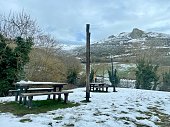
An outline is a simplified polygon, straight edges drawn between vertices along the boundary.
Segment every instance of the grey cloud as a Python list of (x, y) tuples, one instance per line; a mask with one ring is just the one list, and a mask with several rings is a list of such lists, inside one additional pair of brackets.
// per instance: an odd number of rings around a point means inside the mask
[[(90, 23), (91, 25), (92, 41), (99, 40), (113, 34), (117, 34), (124, 31), (131, 31), (134, 27), (138, 27), (144, 30), (149, 30), (147, 29), (154, 30), (159, 29), (160, 32), (167, 32), (167, 28), (169, 28), (169, 25), (165, 23), (165, 19), (167, 23), (170, 19), (170, 15), (168, 12), (170, 8), (170, 1), (168, 0), (138, 0), (52, 0), (48, 1), (36, 0), (29, 0), (25, 1), (19, 0), (15, 0), (12, 3), (11, 0), (7, 0), (3, 1), (0, 1), (0, 5), (4, 4), (0, 11), (0, 12), (4, 11), (7, 12), (10, 10), (18, 11), (23, 9), (34, 18), (35, 18), (40, 26), (47, 32), (52, 34), (56, 38), (60, 40), (66, 40), (72, 42), (84, 43), (85, 37), (85, 24)], [(159, 27), (161, 23), (164, 23), (164, 26)], [(5, 5), (11, 5), (6, 9)]]
[(169, 34), (170, 30), (170, 24), (165, 24), (165, 25), (152, 28), (147, 29), (147, 31), (161, 32), (164, 31), (164, 32), (168, 32)]

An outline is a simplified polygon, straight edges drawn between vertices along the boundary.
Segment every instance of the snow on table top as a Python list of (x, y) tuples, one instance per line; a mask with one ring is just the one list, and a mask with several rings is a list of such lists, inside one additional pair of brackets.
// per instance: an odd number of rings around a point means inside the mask
[(15, 84), (32, 84), (32, 85), (36, 84), (34, 85), (39, 84), (43, 84), (41, 85), (48, 84), (68, 84), (66, 83), (51, 82), (37, 82), (29, 81), (25, 81), (21, 80), (20, 82), (16, 82)]
[[(154, 122), (159, 119), (156, 115), (152, 114), (152, 116), (148, 116), (148, 115), (141, 112), (148, 112), (150, 107), (156, 107), (162, 112), (170, 115), (170, 93), (166, 92), (155, 91), (143, 90), (132, 89), (122, 88), (117, 88), (117, 92), (112, 92), (113, 88), (109, 88), (109, 93), (103, 93), (91, 92), (91, 99), (90, 97), (91, 103), (82, 103), (80, 102), (85, 99), (85, 88), (76, 88), (78, 89), (73, 89), (74, 93), (69, 95), (69, 100), (72, 101), (81, 103), (80, 106), (65, 109), (61, 109), (47, 112), (48, 113), (34, 114), (29, 114), (22, 117), (17, 117), (9, 113), (0, 113), (0, 126), (4, 127), (30, 127), (34, 126), (39, 127), (49, 127), (48, 123), (52, 123), (53, 127), (60, 127), (65, 126), (73, 123), (75, 127), (130, 127), (135, 127), (134, 122), (152, 127), (157, 127)], [(14, 100), (14, 97), (1, 97), (0, 100), (1, 102)], [(19, 120), (24, 118), (28, 118), (32, 120), (32, 122), (21, 123)], [(46, 99), (46, 96), (40, 96), (34, 98), (34, 100), (39, 99)], [(52, 119), (61, 116), (64, 118), (61, 120), (54, 120)], [(141, 117), (144, 118), (138, 121), (137, 117)]]

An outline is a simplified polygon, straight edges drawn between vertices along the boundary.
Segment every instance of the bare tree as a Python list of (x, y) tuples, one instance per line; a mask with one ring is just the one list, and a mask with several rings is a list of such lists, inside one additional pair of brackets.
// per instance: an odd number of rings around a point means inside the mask
[(66, 57), (65, 55), (61, 55), (61, 47), (56, 39), (48, 35), (43, 34), (42, 32), (37, 25), (35, 20), (31, 19), (30, 15), (27, 14), (23, 11), (19, 13), (8, 13), (10, 14), (6, 16), (4, 15), (0, 15), (0, 33), (7, 38), (9, 38), (9, 44), (13, 47), (15, 47), (15, 41), (12, 40), (19, 36), (23, 38), (32, 37), (34, 40), (34, 46), (29, 56), (30, 56), (30, 61), (25, 68), (26, 75), (27, 79), (37, 81), (56, 81), (65, 80), (67, 76), (67, 68), (68, 70), (67, 64), (72, 66), (73, 66), (73, 69), (76, 62), (71, 58), (72, 62), (72, 64), (68, 64), (71, 61), (65, 62), (64, 57)]
[(43, 36), (38, 36), (37, 41), (38, 46), (35, 46), (30, 54), (30, 62), (27, 67), (26, 70), (26, 75), (29, 80), (40, 81), (58, 81), (65, 80), (66, 76), (66, 68), (62, 60), (58, 55), (58, 54), (61, 50), (61, 48), (58, 42), (53, 38), (49, 35), (41, 35)]
[(23, 38), (32, 37), (34, 37), (38, 32), (39, 34), (41, 30), (39, 29), (38, 25), (37, 25), (35, 20), (31, 19), (30, 15), (27, 14), (23, 11), (19, 13), (14, 13), (10, 12), (8, 16), (7, 16), (0, 14), (0, 33), (4, 36), (8, 38), (11, 38), (12, 39), (19, 36)]

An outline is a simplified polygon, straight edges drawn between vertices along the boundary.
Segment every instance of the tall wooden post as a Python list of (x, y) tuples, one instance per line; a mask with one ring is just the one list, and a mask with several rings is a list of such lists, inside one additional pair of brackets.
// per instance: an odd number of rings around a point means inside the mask
[(90, 34), (89, 30), (90, 28), (90, 24), (86, 24), (86, 101), (89, 101), (90, 95), (90, 87), (89, 89), (90, 85)]
[(117, 92), (115, 87), (115, 83), (116, 77), (114, 77), (113, 66), (113, 56), (111, 54), (111, 62), (112, 68), (111, 66), (112, 71), (111, 69), (112, 77), (112, 82), (113, 84), (112, 83), (113, 88), (113, 92)]
[(112, 71), (111, 69), (112, 75), (113, 76), (114, 75), (113, 72), (113, 56), (111, 56), (111, 62), (112, 68), (111, 66)]

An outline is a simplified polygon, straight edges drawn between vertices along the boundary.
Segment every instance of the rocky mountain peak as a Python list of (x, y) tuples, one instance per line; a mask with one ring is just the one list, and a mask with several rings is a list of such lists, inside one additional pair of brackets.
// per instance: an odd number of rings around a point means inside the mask
[(117, 36), (112, 35), (107, 38), (115, 38)]
[(140, 38), (144, 36), (145, 35), (144, 31), (141, 30), (137, 28), (134, 28), (130, 34), (130, 37), (134, 39)]

